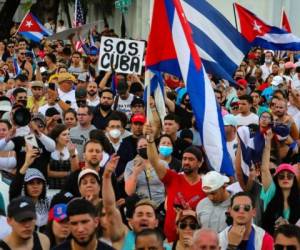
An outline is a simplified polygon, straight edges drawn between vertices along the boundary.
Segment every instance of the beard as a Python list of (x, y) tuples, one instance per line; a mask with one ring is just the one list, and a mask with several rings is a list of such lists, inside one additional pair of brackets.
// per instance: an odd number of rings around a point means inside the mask
[(100, 163), (100, 161), (87, 161), (88, 165), (92, 167), (92, 168), (96, 168), (99, 167)]
[(90, 235), (88, 239), (83, 241), (80, 241), (77, 239), (72, 235), (73, 240), (77, 243), (75, 244), (77, 244), (82, 247), (86, 247), (91, 241), (92, 243), (92, 239), (93, 240), (96, 233), (96, 230), (94, 230), (94, 232)]
[(98, 92), (90, 91), (87, 93), (91, 96), (95, 96), (97, 93)]
[(186, 175), (191, 175), (189, 174), (193, 173), (193, 169), (192, 169), (188, 167), (183, 167), (182, 170)]

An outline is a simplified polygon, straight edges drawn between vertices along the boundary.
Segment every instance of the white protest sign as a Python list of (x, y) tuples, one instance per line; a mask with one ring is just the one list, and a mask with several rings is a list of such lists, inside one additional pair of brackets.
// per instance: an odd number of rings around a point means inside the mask
[(140, 75), (142, 70), (143, 63), (143, 59), (145, 43), (141, 41), (132, 40), (115, 38), (111, 37), (102, 37), (101, 40), (98, 65), (99, 70), (107, 71), (111, 70), (111, 65), (113, 65), (115, 71), (119, 73), (135, 73)]

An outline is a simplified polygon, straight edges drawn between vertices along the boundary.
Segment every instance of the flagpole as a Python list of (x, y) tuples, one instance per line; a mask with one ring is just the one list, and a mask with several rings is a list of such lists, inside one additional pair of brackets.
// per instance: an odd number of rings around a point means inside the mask
[(239, 31), (238, 27), (237, 22), (236, 12), (234, 2), (233, 4), (233, 8), (235, 23), (236, 29)]
[(75, 27), (77, 27), (77, 8), (78, 0), (75, 0), (75, 12), (74, 10), (75, 16), (74, 18), (75, 22)]

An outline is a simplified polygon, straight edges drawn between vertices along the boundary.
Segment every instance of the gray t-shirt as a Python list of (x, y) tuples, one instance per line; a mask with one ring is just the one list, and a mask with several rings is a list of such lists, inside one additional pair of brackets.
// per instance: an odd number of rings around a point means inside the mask
[(78, 152), (79, 160), (82, 161), (83, 161), (83, 149), (85, 142), (89, 140), (90, 139), (89, 135), (90, 131), (95, 129), (97, 128), (93, 125), (86, 129), (84, 129), (78, 125), (75, 127), (70, 129), (70, 135), (72, 143), (75, 144)]
[[(151, 192), (151, 197), (154, 202), (158, 205), (165, 201), (165, 189), (163, 184), (159, 179), (154, 169), (152, 167), (148, 170), (145, 170), (140, 173), (137, 179), (136, 189), (136, 193), (143, 196), (150, 198), (150, 196), (149, 192)], [(128, 162), (125, 169), (124, 175), (125, 183), (131, 175), (132, 175), (134, 166), (134, 160)], [(166, 162), (161, 160), (159, 161), (164, 164), (167, 169), (169, 167), (168, 166)], [(147, 183), (146, 175), (148, 176), (149, 185), (149, 189)]]

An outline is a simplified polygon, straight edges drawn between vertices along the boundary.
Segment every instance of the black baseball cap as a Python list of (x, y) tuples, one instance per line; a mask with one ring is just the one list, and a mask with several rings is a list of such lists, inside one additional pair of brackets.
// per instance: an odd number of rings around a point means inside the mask
[(13, 199), (9, 204), (7, 209), (8, 215), (8, 217), (13, 218), (17, 221), (19, 222), (30, 219), (36, 219), (36, 214), (35, 205), (32, 199), (28, 197), (24, 196), (20, 196), (18, 197)]

